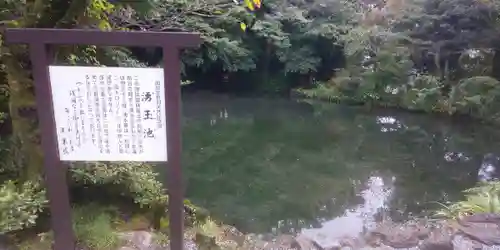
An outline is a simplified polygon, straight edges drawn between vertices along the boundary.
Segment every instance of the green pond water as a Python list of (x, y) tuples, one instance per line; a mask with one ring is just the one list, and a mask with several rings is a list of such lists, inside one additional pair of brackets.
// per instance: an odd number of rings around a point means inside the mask
[(325, 103), (307, 103), (283, 99), (241, 98), (212, 95), (189, 94), (183, 96), (183, 164), (186, 181), (186, 195), (192, 202), (205, 208), (216, 218), (245, 232), (262, 233), (292, 233), (304, 228), (317, 227), (333, 219), (353, 213), (374, 215), (378, 212), (395, 220), (427, 215), (434, 209), (440, 207), (434, 202), (460, 199), (462, 190), (473, 186), (477, 181), (477, 174), (483, 154), (497, 151), (500, 135), (493, 128), (464, 121), (451, 121), (423, 114), (413, 114), (389, 111), (369, 111), (360, 107), (350, 107)]

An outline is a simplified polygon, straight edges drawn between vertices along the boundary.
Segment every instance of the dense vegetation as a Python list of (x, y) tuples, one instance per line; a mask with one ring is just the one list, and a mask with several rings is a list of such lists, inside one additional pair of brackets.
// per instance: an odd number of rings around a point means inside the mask
[[(500, 6), (495, 0), (398, 0), (376, 1), (338, 0), (265, 0), (262, 7), (250, 12), (243, 5), (228, 1), (204, 0), (166, 0), (132, 1), (83, 0), (2, 0), (0, 4), (0, 37), (5, 27), (58, 28), (79, 28), (179, 31), (196, 31), (202, 33), (203, 43), (198, 49), (186, 51), (182, 54), (184, 79), (195, 82), (189, 87), (247, 93), (257, 91), (267, 93), (287, 93), (294, 88), (309, 97), (401, 107), (407, 109), (460, 114), (497, 121), (499, 113), (500, 50), (497, 45), (500, 25), (498, 18)], [(0, 194), (0, 233), (11, 232), (33, 226), (46, 208), (44, 189), (40, 182), (42, 159), (35, 113), (33, 86), (27, 49), (21, 45), (7, 45), (0, 40), (0, 107), (3, 111), (1, 131), (3, 147)], [(69, 171), (73, 195), (89, 192), (88, 187), (104, 189), (111, 196), (124, 193), (115, 191), (124, 188), (125, 196), (139, 205), (161, 209), (166, 198), (151, 166), (135, 167), (129, 164), (105, 165), (89, 164), (85, 167), (73, 168)], [(61, 46), (56, 49), (56, 64), (141, 66), (161, 64), (161, 52), (153, 48), (98, 48), (94, 46)], [(247, 29), (242, 31), (241, 22), (246, 23)]]
[(335, 77), (313, 90), (305, 91), (308, 95), (332, 99), (357, 101), (383, 105), (402, 107), (406, 109), (464, 114), (497, 122), (498, 111), (495, 105), (497, 101), (499, 56), (496, 48), (498, 24), (498, 9), (496, 1), (388, 1), (382, 9), (373, 9), (364, 18), (370, 25), (356, 27), (345, 35), (344, 48), (347, 64)]

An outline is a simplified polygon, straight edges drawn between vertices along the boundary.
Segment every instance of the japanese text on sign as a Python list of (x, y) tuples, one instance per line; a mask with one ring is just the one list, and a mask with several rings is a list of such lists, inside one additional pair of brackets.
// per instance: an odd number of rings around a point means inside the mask
[(166, 120), (163, 77), (163, 69), (157, 68), (80, 67), (74, 66), (49, 66), (51, 84), (60, 160), (66, 161), (167, 161)]

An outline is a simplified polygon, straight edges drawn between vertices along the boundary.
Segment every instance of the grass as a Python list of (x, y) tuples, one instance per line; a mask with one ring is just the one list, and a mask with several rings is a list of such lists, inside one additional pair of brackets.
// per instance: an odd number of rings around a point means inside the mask
[[(140, 230), (145, 230), (144, 225), (149, 224), (144, 216), (137, 214), (131, 217), (126, 222), (120, 219), (119, 213), (117, 209), (113, 207), (106, 207), (102, 205), (94, 204), (73, 207), (73, 227), (77, 241), (78, 246), (88, 250), (115, 250), (124, 245), (117, 232)], [(52, 232), (45, 232), (26, 239), (18, 244), (19, 250), (52, 250), (53, 238)], [(197, 234), (210, 241), (214, 241), (216, 236), (220, 234), (221, 230), (219, 225), (209, 217), (203, 220), (195, 222), (194, 228), (191, 228), (193, 236)], [(168, 245), (168, 232), (159, 231), (152, 233), (154, 243), (160, 246), (164, 246)], [(167, 231), (168, 225), (168, 219), (164, 218), (162, 223)]]
[[(90, 250), (112, 250), (117, 249), (121, 242), (117, 234), (114, 226), (116, 222), (116, 216), (114, 213), (114, 209), (91, 204), (89, 205), (73, 207), (73, 226), (78, 245), (83, 246)], [(38, 235), (22, 242), (18, 245), (20, 250), (52, 250), (53, 236), (51, 232), (38, 234)]]
[(195, 231), (200, 234), (204, 235), (208, 237), (214, 237), (218, 235), (219, 235), (221, 230), (219, 225), (213, 220), (211, 218), (207, 218), (204, 222), (197, 223), (195, 226)]
[(93, 250), (110, 250), (115, 249), (120, 245), (120, 240), (113, 225), (115, 216), (113, 215), (114, 209), (99, 207), (100, 206), (88, 205), (90, 206), (75, 207), (73, 210), (73, 216), (75, 235), (78, 241), (78, 243)]

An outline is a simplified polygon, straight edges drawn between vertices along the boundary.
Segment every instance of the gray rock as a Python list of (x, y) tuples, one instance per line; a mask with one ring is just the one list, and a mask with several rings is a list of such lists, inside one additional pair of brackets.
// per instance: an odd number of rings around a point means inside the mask
[(423, 225), (414, 225), (396, 224), (388, 221), (381, 224), (374, 230), (368, 234), (371, 242), (378, 237), (379, 238), (378, 242), (380, 242), (388, 246), (395, 248), (409, 248), (416, 247), (419, 243), (421, 239), (428, 237), (429, 230)]
[(311, 241), (318, 245), (322, 249), (333, 249), (342, 247), (342, 242), (346, 239), (352, 239), (359, 238), (362, 233), (364, 229), (364, 225), (363, 218), (356, 215), (349, 215), (351, 216), (340, 217), (324, 223), (321, 228), (306, 229), (302, 230), (301, 235), (307, 238)]
[(440, 229), (435, 229), (431, 231), (428, 238), (423, 241), (420, 247), (421, 250), (454, 250), (453, 244), (452, 241), (452, 234), (445, 228), (438, 228)]
[(291, 245), (292, 249), (303, 250), (321, 250), (323, 249), (308, 238), (307, 237), (303, 235), (300, 235), (295, 238), (293, 243)]
[[(119, 233), (119, 237), (124, 241), (126, 245), (117, 250), (169, 250), (171, 246), (167, 245), (159, 245), (153, 241), (153, 233), (146, 231), (132, 231), (130, 232)], [(184, 250), (198, 250), (197, 245), (191, 239), (187, 238), (184, 241)]]
[(479, 243), (471, 240), (461, 235), (455, 235), (453, 238), (452, 243), (454, 248), (452, 249), (457, 250), (474, 250), (478, 249), (479, 250), (483, 249), (482, 245)]
[(265, 250), (272, 250), (291, 249), (289, 250), (295, 249), (300, 250), (299, 248), (295, 248), (294, 245), (295, 241), (294, 236), (290, 235), (280, 235), (275, 238), (264, 247)]
[(264, 241), (262, 238), (255, 234), (249, 234), (245, 236), (244, 245), (243, 243), (242, 249), (261, 250), (265, 249), (265, 248), (268, 244), (268, 242)]
[(469, 238), (477, 241), (483, 244), (492, 246), (493, 245), (500, 245), (500, 226), (498, 225), (500, 222), (500, 215), (494, 214), (490, 214), (486, 213), (484, 214), (478, 214), (465, 217), (458, 221), (460, 225), (457, 226), (458, 230)]

